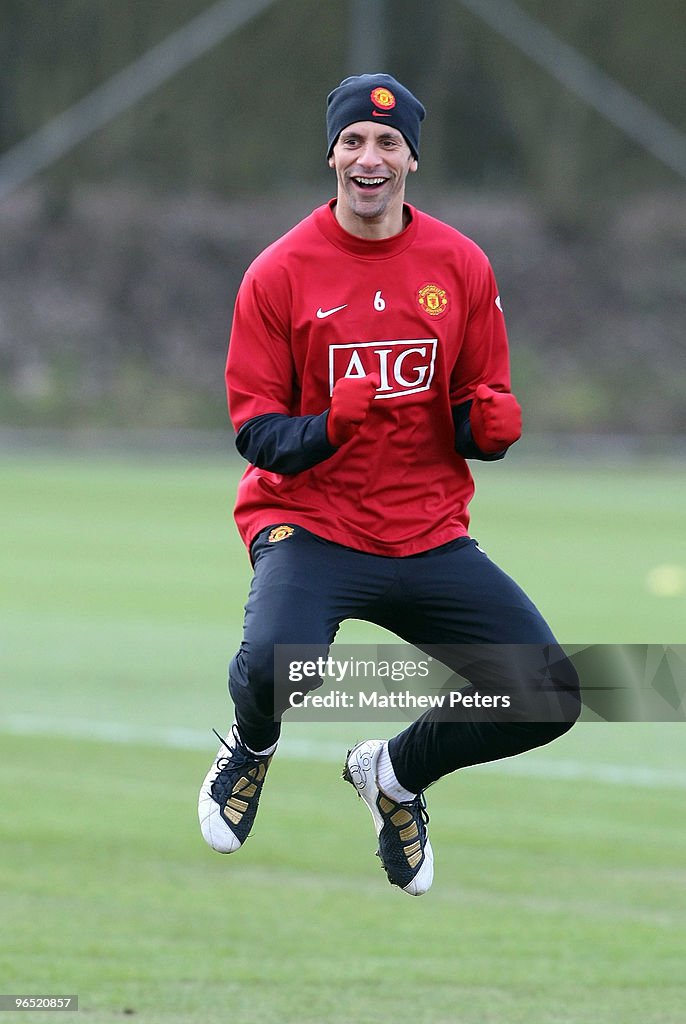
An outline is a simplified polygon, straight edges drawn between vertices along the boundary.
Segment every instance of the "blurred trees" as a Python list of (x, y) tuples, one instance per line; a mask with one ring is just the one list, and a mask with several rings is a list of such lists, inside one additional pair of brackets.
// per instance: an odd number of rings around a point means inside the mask
[[(350, 53), (350, 15), (354, 5), (345, 0), (323, 4), (316, 0), (281, 0), (62, 160), (49, 177), (64, 186), (75, 180), (136, 179), (160, 188), (202, 188), (230, 195), (321, 181), (324, 174), (324, 113), (326, 93), (346, 74), (361, 72)], [(675, 183), (675, 175), (593, 112), (455, 0), (385, 0), (387, 69), (413, 87), (427, 107), (421, 172), (428, 184), (531, 189), (541, 197), (546, 209), (566, 222), (583, 214), (587, 198)], [(135, 0), (2, 0), (0, 149), (7, 149), (210, 5), (207, 0), (167, 0), (161, 5), (141, 4)], [(684, 127), (683, 80), (686, 7), (680, 0), (659, 0), (647, 6), (638, 0), (582, 0), (572, 5), (561, 0), (522, 0), (521, 6), (675, 124)]]
[[(320, 190), (291, 191), (288, 197), (242, 197), (234, 201), (189, 193), (158, 195), (132, 186), (84, 185), (70, 193), (61, 206), (47, 204), (39, 188), (26, 188), (13, 200), (0, 204), (0, 424), (78, 427), (99, 426), (226, 427), (223, 373), (233, 301), (242, 275), (255, 254), (323, 200)], [(629, 432), (647, 434), (686, 433), (686, 367), (683, 326), (686, 315), (686, 202), (667, 196), (616, 207), (600, 237), (563, 238), (547, 225), (529, 198), (463, 191), (432, 196), (420, 205), (477, 240), (492, 257), (503, 299), (512, 348), (513, 385), (525, 408), (527, 431)]]
[[(683, 323), (686, 316), (686, 203), (680, 178), (610, 125), (455, 0), (385, 0), (384, 68), (361, 67), (351, 47), (350, 0), (281, 0), (0, 204), (0, 423), (83, 425), (225, 426), (222, 367), (232, 304), (243, 271), (256, 252), (334, 190), (325, 158), (325, 99), (346, 74), (387, 69), (414, 90), (429, 109), (422, 133), (420, 172), (410, 184), (410, 199), (474, 237), (492, 257), (504, 298), (513, 348), (513, 381), (526, 406), (529, 430), (686, 432), (686, 388)], [(210, 6), (211, 0), (167, 0), (161, 5), (130, 0), (0, 0), (0, 151), (7, 150)], [(519, 5), (673, 123), (684, 130), (683, 81), (686, 5), (680, 2), (522, 0)]]

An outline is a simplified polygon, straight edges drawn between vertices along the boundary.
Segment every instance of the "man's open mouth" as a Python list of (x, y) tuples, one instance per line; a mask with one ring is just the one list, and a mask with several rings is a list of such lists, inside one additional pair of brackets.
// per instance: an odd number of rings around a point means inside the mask
[(370, 177), (354, 176), (352, 180), (359, 187), (366, 190), (373, 190), (379, 188), (385, 183), (387, 179), (383, 177)]

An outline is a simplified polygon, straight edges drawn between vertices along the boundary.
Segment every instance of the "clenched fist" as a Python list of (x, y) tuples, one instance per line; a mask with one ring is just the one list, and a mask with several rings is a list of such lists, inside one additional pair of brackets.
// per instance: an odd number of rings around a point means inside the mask
[(369, 412), (376, 390), (381, 382), (377, 374), (370, 374), (363, 377), (347, 377), (339, 379), (336, 383), (332, 393), (330, 410), (327, 425), (327, 436), (330, 444), (335, 447), (339, 447), (351, 439), (358, 430)]
[(513, 394), (498, 392), (484, 384), (480, 384), (477, 388), (470, 412), (470, 424), (473, 438), (477, 446), (484, 452), (490, 454), (504, 450), (520, 438), (522, 430), (522, 415), (519, 403)]

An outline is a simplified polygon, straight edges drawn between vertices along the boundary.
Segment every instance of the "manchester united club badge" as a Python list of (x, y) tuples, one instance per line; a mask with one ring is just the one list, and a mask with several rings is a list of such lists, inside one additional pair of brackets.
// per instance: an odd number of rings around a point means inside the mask
[(375, 106), (384, 111), (388, 111), (395, 107), (396, 101), (394, 94), (388, 89), (384, 87), (377, 87), (372, 90), (370, 97)]
[(442, 317), (448, 311), (449, 305), (449, 299), (446, 290), (434, 283), (427, 283), (418, 289), (417, 295), (417, 299), (420, 309), (426, 314), (435, 319)]
[(290, 537), (294, 532), (294, 528), (289, 525), (281, 525), (273, 528), (268, 535), (268, 543), (276, 543)]

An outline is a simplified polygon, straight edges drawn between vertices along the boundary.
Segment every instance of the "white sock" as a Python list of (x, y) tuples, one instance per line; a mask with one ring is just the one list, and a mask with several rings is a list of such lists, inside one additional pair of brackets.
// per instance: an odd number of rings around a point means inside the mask
[(269, 747), (262, 751), (255, 751), (248, 747), (249, 751), (257, 756), (262, 757), (270, 756), (274, 753), (276, 749), (278, 744), (274, 743)]
[(256, 756), (263, 757), (272, 755), (275, 751), (278, 745), (278, 741), (273, 744), (264, 750), (260, 751), (256, 751), (251, 748), (243, 741), (237, 726), (234, 722), (232, 729), (232, 733), (234, 729), (235, 732), (249, 751)]
[(379, 787), (388, 797), (397, 802), (409, 802), (413, 800), (417, 794), (406, 789), (399, 783), (394, 771), (390, 756), (388, 750), (388, 743), (385, 742), (377, 762), (377, 783)]

